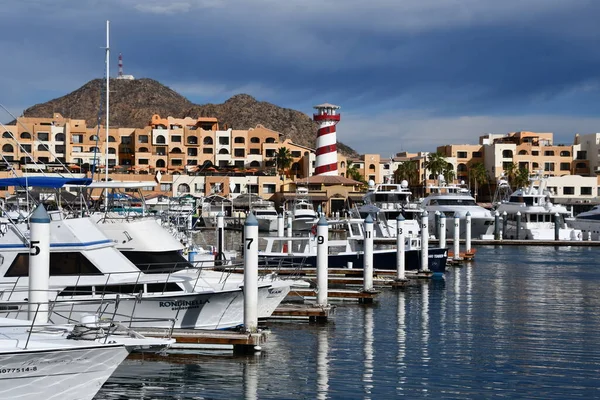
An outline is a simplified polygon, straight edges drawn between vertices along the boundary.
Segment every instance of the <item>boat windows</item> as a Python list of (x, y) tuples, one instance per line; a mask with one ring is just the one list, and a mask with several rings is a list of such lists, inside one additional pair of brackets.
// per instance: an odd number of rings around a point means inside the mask
[(173, 272), (192, 267), (192, 264), (187, 261), (178, 251), (154, 252), (122, 251), (122, 254), (142, 271), (146, 273), (154, 273)]
[[(50, 255), (50, 276), (71, 275), (103, 275), (85, 256), (80, 253), (75, 252), (61, 253), (56, 253), (52, 252)], [(29, 253), (19, 253), (12, 263), (4, 277), (20, 277), (29, 276)]]
[(446, 206), (475, 206), (477, 205), (474, 199), (467, 199), (458, 198), (454, 199), (437, 199), (437, 205)]

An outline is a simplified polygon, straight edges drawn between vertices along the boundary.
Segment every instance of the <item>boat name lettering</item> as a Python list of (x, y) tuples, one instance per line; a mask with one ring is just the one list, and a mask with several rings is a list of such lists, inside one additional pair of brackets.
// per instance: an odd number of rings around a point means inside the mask
[(159, 307), (163, 307), (175, 309), (185, 309), (198, 308), (203, 305), (209, 302), (208, 300), (178, 300), (174, 301), (159, 301)]
[(0, 374), (18, 373), (31, 372), (37, 371), (37, 366), (27, 366), (29, 367), (11, 368), (0, 368)]

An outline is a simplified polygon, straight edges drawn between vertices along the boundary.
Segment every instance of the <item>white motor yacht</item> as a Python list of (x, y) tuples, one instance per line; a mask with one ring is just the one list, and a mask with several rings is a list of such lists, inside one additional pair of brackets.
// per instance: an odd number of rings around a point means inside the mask
[(600, 240), (600, 205), (595, 205), (591, 210), (579, 213), (573, 218), (566, 218), (565, 220), (568, 225), (575, 229), (581, 230), (583, 235), (583, 239), (589, 239), (591, 234), (591, 240)]
[(487, 233), (488, 229), (494, 223), (494, 218), (491, 211), (478, 205), (468, 189), (464, 185), (462, 181), (460, 185), (452, 184), (446, 184), (441, 176), (439, 179), (440, 184), (429, 186), (430, 194), (421, 201), (421, 205), (424, 210), (428, 211), (430, 231), (435, 234), (436, 228), (436, 212), (446, 216), (446, 237), (450, 238), (454, 236), (454, 226), (453, 219), (458, 215), (460, 223), (460, 237), (464, 238), (466, 234), (466, 217), (468, 212), (471, 217), (471, 237), (476, 239)]
[(264, 200), (259, 200), (251, 203), (251, 209), (255, 216), (258, 222), (259, 230), (263, 232), (268, 232), (277, 231), (278, 214), (273, 202)]
[(302, 187), (298, 187), (296, 193), (296, 197), (295, 197), (290, 210), (292, 217), (292, 229), (294, 232), (301, 231), (310, 231), (315, 226), (318, 221), (318, 216), (311, 201), (310, 200), (308, 188)]
[[(538, 171), (529, 178), (529, 185), (525, 188), (521, 188), (513, 192), (507, 200), (500, 202), (496, 210), (502, 217), (506, 212), (506, 230), (503, 238), (510, 239), (555, 240), (555, 222), (557, 217), (559, 226), (558, 235), (559, 240), (582, 240), (582, 231), (569, 226), (566, 222), (570, 216), (570, 212), (565, 206), (553, 204), (550, 200), (549, 193), (546, 188), (547, 178), (543, 176), (543, 171)], [(494, 225), (489, 228), (488, 235), (494, 234)], [(519, 232), (517, 236), (517, 228), (519, 228)]]

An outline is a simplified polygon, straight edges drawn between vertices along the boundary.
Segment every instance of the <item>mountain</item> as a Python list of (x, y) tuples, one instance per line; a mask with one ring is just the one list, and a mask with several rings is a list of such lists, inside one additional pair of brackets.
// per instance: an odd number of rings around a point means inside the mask
[[(170, 116), (180, 118), (189, 116), (195, 118), (203, 116), (217, 118), (221, 126), (240, 130), (252, 128), (259, 124), (282, 133), (297, 144), (315, 148), (317, 125), (308, 115), (298, 111), (259, 101), (247, 94), (237, 94), (221, 104), (196, 105), (183, 96), (157, 81), (150, 79), (122, 80), (111, 79), (110, 86), (110, 127), (132, 127), (139, 128), (147, 126), (151, 116), (156, 113), (163, 117)], [(104, 124), (104, 104), (100, 105), (104, 82), (100, 79), (95, 79), (69, 94), (29, 108), (22, 114), (27, 117), (51, 117), (55, 111), (67, 118), (84, 119), (89, 127), (97, 126), (100, 114), (100, 123)], [(338, 141), (338, 149), (343, 155), (356, 156), (358, 152)]]

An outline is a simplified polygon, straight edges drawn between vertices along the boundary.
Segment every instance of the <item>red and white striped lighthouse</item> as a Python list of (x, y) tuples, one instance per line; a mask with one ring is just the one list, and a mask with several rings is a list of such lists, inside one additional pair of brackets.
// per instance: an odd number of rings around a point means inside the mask
[(316, 150), (316, 163), (314, 175), (337, 175), (337, 150), (336, 125), (340, 120), (340, 115), (336, 114), (336, 110), (340, 109), (340, 107), (329, 103), (313, 106), (318, 112), (312, 116), (314, 120), (320, 124), (317, 135)]

